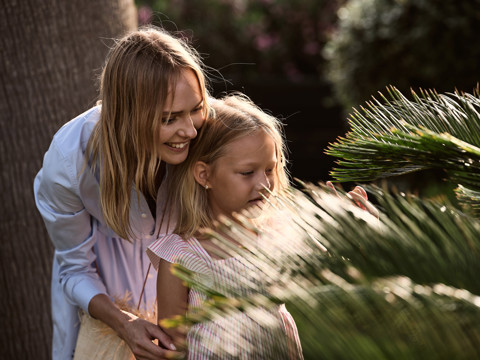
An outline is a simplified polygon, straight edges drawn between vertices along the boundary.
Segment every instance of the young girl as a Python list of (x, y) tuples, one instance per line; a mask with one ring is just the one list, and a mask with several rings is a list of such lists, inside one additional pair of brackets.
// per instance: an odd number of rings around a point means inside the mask
[[(111, 299), (131, 293), (130, 305), (144, 309), (156, 300), (155, 278), (148, 273), (149, 263), (144, 250), (153, 242), (160, 230), (165, 189), (166, 164), (175, 165), (186, 160), (191, 140), (195, 137), (207, 114), (205, 79), (200, 61), (193, 50), (187, 44), (159, 29), (145, 28), (134, 32), (117, 41), (110, 51), (101, 76), (99, 104), (66, 124), (57, 132), (44, 158), (43, 167), (35, 178), (34, 189), (37, 206), (43, 218), (55, 249), (52, 278), (53, 359), (72, 359), (77, 339), (79, 323), (78, 312), (79, 308), (113, 328), (132, 350), (137, 359), (158, 359), (175, 353), (164, 350), (174, 348), (170, 340), (158, 326), (121, 311)], [(152, 339), (159, 339), (161, 347), (152, 344)]]
[[(211, 251), (213, 244), (200, 236), (198, 229), (215, 227), (215, 220), (224, 215), (234, 219), (234, 214), (250, 208), (250, 214), (260, 213), (270, 193), (281, 193), (289, 185), (285, 169), (285, 150), (279, 121), (263, 112), (244, 96), (231, 95), (213, 103), (213, 116), (207, 120), (193, 146), (191, 154), (185, 162), (176, 168), (170, 179), (175, 209), (178, 209), (177, 223), (173, 234), (162, 236), (150, 246), (147, 251), (154, 266), (158, 269), (157, 288), (158, 320), (197, 311), (206, 299), (199, 291), (185, 287), (180, 279), (170, 273), (171, 263), (177, 263), (213, 281), (215, 289), (228, 295), (230, 289), (236, 286), (230, 282), (242, 278), (233, 276), (249, 272), (236, 258), (219, 258)], [(230, 331), (237, 331), (251, 347), (248, 356), (244, 354), (242, 358), (272, 358), (272, 347), (283, 349), (284, 358), (302, 358), (296, 325), (284, 306), (279, 306), (271, 316), (276, 320), (283, 338), (262, 329), (258, 322), (244, 314), (237, 316), (193, 326), (187, 334), (188, 359), (208, 359), (213, 357), (212, 346), (221, 347), (235, 353), (235, 345), (228, 339)], [(167, 330), (174, 338), (182, 340), (182, 335), (174, 330)]]

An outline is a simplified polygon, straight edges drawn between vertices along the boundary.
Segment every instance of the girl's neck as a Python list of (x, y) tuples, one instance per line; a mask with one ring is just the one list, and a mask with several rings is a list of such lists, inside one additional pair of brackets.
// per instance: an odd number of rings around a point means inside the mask
[[(231, 258), (233, 254), (229, 254), (226, 250), (226, 247), (221, 245), (222, 244), (218, 245), (218, 241), (211, 240), (217, 238), (210, 235), (206, 232), (201, 231), (197, 231), (194, 236), (202, 245), (209, 255), (214, 259), (222, 259)], [(234, 247), (240, 248), (243, 247), (242, 243), (239, 239), (235, 238), (230, 234), (225, 232), (224, 230), (217, 226), (213, 231), (222, 239), (229, 242)], [(232, 221), (234, 220), (241, 227), (247, 230), (252, 235), (245, 235), (250, 239), (257, 236), (259, 234), (251, 228), (248, 228), (237, 220), (231, 219)]]

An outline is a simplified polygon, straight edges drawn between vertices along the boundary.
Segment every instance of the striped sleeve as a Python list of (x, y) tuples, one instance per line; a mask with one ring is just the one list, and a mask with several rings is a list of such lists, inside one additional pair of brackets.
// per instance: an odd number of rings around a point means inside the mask
[(279, 308), (279, 312), (284, 328), (288, 341), (289, 359), (303, 359), (302, 347), (295, 321), (291, 315), (286, 308), (284, 303)]
[(183, 238), (176, 234), (169, 234), (160, 237), (147, 248), (147, 254), (153, 266), (158, 270), (160, 259), (163, 259), (171, 263), (178, 264), (194, 272), (206, 274), (209, 270), (205, 261)]

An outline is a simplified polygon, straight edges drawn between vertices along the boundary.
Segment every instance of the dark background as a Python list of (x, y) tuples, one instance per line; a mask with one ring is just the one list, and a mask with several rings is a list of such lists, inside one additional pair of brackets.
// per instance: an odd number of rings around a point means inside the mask
[(456, 90), (471, 92), (477, 85), (480, 73), (480, 40), (475, 31), (480, 27), (480, 0), (466, 1), (405, 0), (275, 0), (135, 0), (139, 10), (139, 24), (154, 24), (165, 28), (190, 41), (203, 57), (206, 64), (220, 72), (211, 71), (215, 96), (223, 91), (240, 90), (246, 93), (262, 108), (283, 119), (290, 152), (290, 169), (293, 176), (311, 182), (330, 180), (329, 173), (336, 160), (324, 155), (325, 147), (348, 130), (347, 119), (353, 108), (358, 109), (380, 91), (385, 93), (387, 86), (395, 86), (409, 97), (411, 89), (435, 89), (440, 92), (452, 92)]
[(323, 154), (326, 145), (347, 131), (346, 120), (353, 107), (365, 106), (365, 101), (389, 85), (395, 85), (408, 96), (410, 88), (434, 88), (441, 92), (459, 90), (470, 92), (479, 82), (480, 52), (480, 0), (458, 1), (416, 0), (158, 0), (103, 0), (89, 1), (24, 0), (2, 2), (0, 9), (0, 175), (1, 182), (0, 207), (1, 320), (0, 337), (1, 359), (49, 359), (51, 349), (50, 294), (50, 275), (53, 250), (33, 200), (33, 181), (54, 133), (65, 123), (94, 104), (97, 97), (97, 79), (111, 41), (139, 24), (156, 23), (190, 40), (210, 68), (214, 94), (219, 95), (224, 91), (241, 90), (251, 97), (258, 105), (284, 121), (290, 155), (292, 176), (309, 181), (327, 180), (334, 160)]
[(315, 182), (330, 180), (329, 172), (334, 164), (335, 159), (324, 154), (324, 149), (339, 136), (344, 134), (347, 128), (347, 122), (343, 120), (342, 109), (338, 106), (326, 106), (321, 100), (331, 96), (331, 89), (329, 85), (321, 82), (299, 83), (293, 83), (283, 80), (270, 81), (262, 83), (258, 82), (244, 82), (240, 80), (233, 85), (220, 84), (214, 85), (214, 95), (220, 95), (225, 91), (239, 90), (245, 93), (258, 105), (268, 112), (282, 120), (287, 141), (290, 174), (294, 177), (307, 181)]
[(347, 129), (341, 105), (334, 99), (331, 85), (324, 77), (325, 60), (323, 48), (336, 25), (336, 10), (344, 1), (329, 0), (251, 1), (223, 1), (199, 0), (193, 1), (136, 1), (139, 8), (139, 23), (161, 26), (187, 40), (198, 50), (206, 65), (212, 68), (210, 72), (214, 97), (233, 90), (244, 91), (260, 108), (283, 120), (289, 153), (289, 169), (292, 176), (308, 181), (328, 180), (334, 159), (324, 154), (324, 149)]

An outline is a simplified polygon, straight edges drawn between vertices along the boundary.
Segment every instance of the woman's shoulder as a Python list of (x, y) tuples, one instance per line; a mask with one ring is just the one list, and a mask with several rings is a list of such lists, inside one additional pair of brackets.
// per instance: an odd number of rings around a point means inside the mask
[(64, 187), (78, 187), (80, 181), (79, 174), (81, 174), (85, 163), (84, 158), (85, 148), (92, 131), (100, 116), (100, 107), (97, 106), (90, 109), (64, 125), (54, 136), (49, 148), (44, 157), (42, 167), (42, 179), (53, 184), (60, 184)]
[(100, 117), (101, 107), (102, 106), (98, 105), (93, 107), (64, 124), (56, 133), (53, 138), (53, 141), (57, 147), (62, 149), (65, 153), (71, 150), (76, 150), (80, 147), (84, 150), (92, 132)]

